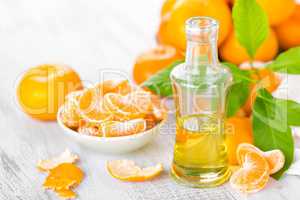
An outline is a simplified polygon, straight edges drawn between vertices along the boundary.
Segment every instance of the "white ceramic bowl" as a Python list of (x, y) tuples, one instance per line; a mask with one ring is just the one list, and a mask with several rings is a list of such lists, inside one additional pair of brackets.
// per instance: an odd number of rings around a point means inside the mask
[(68, 136), (75, 141), (87, 147), (92, 148), (101, 152), (108, 153), (125, 153), (133, 151), (138, 149), (145, 145), (154, 139), (158, 135), (160, 131), (160, 127), (164, 124), (166, 120), (164, 120), (157, 125), (151, 129), (145, 131), (134, 135), (117, 137), (108, 137), (110, 138), (92, 136), (84, 135), (80, 134), (64, 125), (60, 117), (61, 109), (58, 110), (57, 117), (57, 121), (59, 125), (63, 130), (64, 134)]

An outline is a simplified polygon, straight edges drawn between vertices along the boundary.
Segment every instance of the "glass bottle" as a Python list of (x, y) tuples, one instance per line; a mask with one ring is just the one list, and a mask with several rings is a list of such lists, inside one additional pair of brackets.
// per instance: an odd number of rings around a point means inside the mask
[(219, 24), (216, 20), (208, 17), (194, 17), (187, 20), (186, 25), (187, 46), (185, 63), (180, 64), (173, 69), (170, 75), (172, 81), (176, 112), (176, 140), (174, 150), (174, 156), (171, 170), (171, 174), (174, 179), (179, 182), (192, 187), (213, 187), (223, 183), (229, 178), (230, 173), (227, 156), (227, 148), (225, 144), (224, 122), (225, 112), (225, 103), (228, 88), (232, 81), (232, 77), (229, 71), (219, 63), (217, 51), (217, 40)]

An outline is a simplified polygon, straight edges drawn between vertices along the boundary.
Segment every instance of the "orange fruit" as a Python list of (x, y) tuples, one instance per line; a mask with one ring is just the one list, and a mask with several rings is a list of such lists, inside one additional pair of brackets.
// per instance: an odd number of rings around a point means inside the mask
[[(273, 26), (275, 26), (281, 23), (287, 19), (293, 12), (295, 8), (296, 4), (295, 0), (256, 0), (257, 2), (262, 8), (266, 13), (268, 17), (270, 25)], [(233, 4), (234, 1), (235, 0), (231, 0)]]
[(140, 84), (148, 79), (154, 74), (160, 70), (168, 66), (173, 63), (173, 62), (183, 58), (183, 57), (174, 47), (167, 45), (160, 45), (156, 47), (145, 52), (144, 52), (137, 57), (133, 68), (133, 75), (134, 81), (138, 84)]
[(140, 113), (148, 114), (151, 110), (153, 105), (152, 102), (152, 96), (150, 92), (140, 89), (126, 95), (124, 98), (124, 102), (131, 105), (135, 106)]
[(85, 135), (115, 137), (135, 134), (151, 128), (162, 120), (166, 118), (166, 111), (158, 96), (153, 95), (149, 92), (137, 87), (130, 86), (128, 81), (114, 82), (116, 81), (105, 81), (91, 88), (85, 89), (79, 97), (78, 107), (80, 119), (79, 120), (78, 132)]
[[(231, 32), (223, 44), (221, 45), (220, 50), (220, 55), (222, 59), (230, 62), (236, 64), (240, 64), (246, 61), (247, 61), (251, 60), (247, 53), (246, 49), (242, 47), (235, 36), (234, 32)], [(267, 38), (258, 49), (256, 54), (254, 58), (256, 60), (265, 61), (269, 61), (273, 59), (277, 54), (278, 50), (278, 42), (276, 38), (275, 32), (271, 29), (270, 28), (269, 34)]]
[(152, 108), (152, 113), (149, 113), (153, 115), (156, 121), (160, 121), (167, 118), (167, 113), (168, 115), (167, 110), (168, 110), (163, 99), (159, 99), (161, 98), (157, 95), (152, 94), (151, 96)]
[(263, 8), (267, 15), (271, 26), (277, 25), (284, 21), (292, 14), (294, 10), (296, 5), (295, 0), (257, 0), (257, 3)]
[(280, 47), (284, 49), (288, 49), (292, 47), (300, 46), (300, 5), (297, 5), (295, 10), (293, 14), (286, 20), (275, 27), (276, 34), (279, 42)]
[(119, 94), (115, 93), (109, 93), (105, 95), (103, 99), (103, 106), (107, 111), (107, 112), (112, 114), (114, 120), (123, 121), (138, 118), (143, 118), (144, 114), (139, 112), (138, 108), (134, 105), (129, 102), (124, 101), (125, 97)]
[(105, 120), (101, 121), (103, 120), (96, 121), (98, 120), (82, 119), (79, 124), (78, 133), (85, 135), (96, 136), (102, 137), (102, 124)]
[(233, 188), (235, 188), (243, 192), (251, 193), (252, 192), (256, 192), (264, 188), (266, 185), (269, 179), (269, 166), (267, 161), (261, 153), (256, 151), (249, 150), (242, 154), (240, 154), (240, 145), (237, 150), (237, 155), (239, 155), (240, 159), (241, 168), (237, 170), (237, 171), (233, 173), (230, 179), (230, 182)]
[(239, 163), (242, 163), (242, 159), (245, 155), (247, 153), (250, 151), (254, 151), (264, 156), (264, 157), (267, 161), (269, 166), (269, 174), (273, 174), (277, 172), (284, 166), (285, 158), (283, 153), (279, 150), (278, 149), (265, 152), (262, 151), (256, 147), (250, 144), (244, 143), (242, 144), (240, 144), (237, 154), (237, 158)]
[(270, 168), (270, 174), (273, 174), (279, 171), (284, 166), (285, 160), (284, 154), (279, 150), (273, 150), (265, 152), (264, 151), (264, 156), (267, 160)]
[(143, 119), (135, 119), (131, 120), (122, 122), (112, 121), (103, 122), (101, 126), (102, 128), (102, 130), (101, 130), (104, 137), (115, 137), (131, 135), (136, 134), (140, 132), (142, 132), (146, 130), (146, 121)]
[(23, 111), (33, 118), (41, 120), (55, 120), (57, 111), (59, 107), (63, 104), (65, 96), (70, 92), (78, 90), (82, 88), (82, 84), (80, 78), (76, 72), (69, 67), (63, 65), (51, 64), (44, 64), (30, 69), (25, 72), (22, 77), (18, 84), (17, 91), (17, 98), (20, 105)]
[(252, 128), (251, 119), (246, 117), (241, 117), (233, 116), (235, 117), (228, 118), (226, 121), (226, 142), (228, 157), (229, 163), (232, 165), (237, 165), (238, 163), (236, 155), (236, 151), (238, 147), (241, 143), (248, 143), (252, 144), (253, 142), (253, 135)]
[(128, 80), (107, 80), (102, 82), (91, 88), (85, 89), (83, 93), (79, 99), (79, 109), (81, 114), (85, 119), (97, 121), (102, 120), (108, 120), (112, 119), (112, 113), (111, 113), (107, 110), (103, 104), (102, 100), (103, 100), (105, 94), (109, 93), (124, 94), (128, 94), (132, 89), (132, 88), (129, 83)]
[(252, 79), (257, 80), (258, 82), (250, 85), (250, 95), (247, 100), (244, 106), (243, 105), (243, 109), (249, 116), (252, 112), (253, 104), (254, 104), (257, 94), (257, 90), (260, 88), (265, 88), (267, 91), (271, 93), (275, 91), (279, 86), (281, 82), (281, 79), (272, 71), (268, 69), (264, 68), (260, 69), (258, 69), (257, 72), (258, 74), (252, 71)]
[(129, 160), (115, 160), (113, 161), (108, 161), (106, 165), (108, 171), (111, 176), (120, 180), (125, 181), (129, 181), (133, 182), (138, 181), (145, 181), (150, 180), (158, 176), (163, 170), (163, 166), (160, 164), (158, 164), (154, 166), (143, 168), (141, 168), (134, 163), (133, 161)]
[(191, 17), (200, 16), (208, 16), (214, 18), (219, 21), (220, 25), (218, 44), (220, 45), (225, 39), (229, 33), (232, 28), (231, 12), (227, 3), (223, 0), (211, 0), (207, 1), (199, 0), (184, 0), (180, 1), (176, 1), (172, 7), (172, 1), (169, 6), (165, 6), (162, 12), (165, 13), (162, 19), (157, 35), (157, 39), (160, 44), (167, 44), (172, 45), (181, 50), (185, 50), (186, 45), (185, 21)]
[(80, 91), (75, 91), (77, 92), (72, 92), (66, 96), (66, 98), (65, 102), (62, 107), (61, 114), (60, 118), (61, 118), (64, 124), (68, 127), (74, 129), (78, 128), (81, 117), (79, 111), (78, 101), (82, 92)]
[(161, 11), (161, 15), (162, 17), (171, 11), (173, 7), (177, 0), (165, 0), (162, 6)]

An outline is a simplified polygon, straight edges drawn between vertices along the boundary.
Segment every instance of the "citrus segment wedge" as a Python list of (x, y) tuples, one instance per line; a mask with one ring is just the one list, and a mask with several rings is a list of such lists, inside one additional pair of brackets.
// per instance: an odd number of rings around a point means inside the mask
[(140, 112), (138, 110), (136, 106), (126, 100), (125, 100), (124, 96), (121, 95), (116, 93), (107, 93), (104, 97), (103, 101), (103, 105), (106, 110), (113, 114), (115, 120), (122, 121), (138, 118), (143, 118), (144, 115)]
[(132, 135), (140, 132), (144, 132), (142, 131), (146, 130), (146, 121), (143, 119), (133, 119), (135, 120), (131, 120), (122, 122), (111, 121), (103, 122), (102, 127), (102, 132), (104, 136), (109, 137), (114, 137)]
[(273, 174), (279, 171), (284, 166), (285, 160), (284, 154), (279, 150), (274, 150), (265, 152), (264, 151), (264, 155), (268, 162), (270, 169), (270, 174)]
[(268, 162), (270, 171), (268, 172), (271, 174), (273, 174), (277, 172), (284, 166), (285, 160), (284, 154), (279, 150), (278, 149), (264, 152), (259, 149), (253, 145), (247, 143), (243, 143), (241, 144), (240, 144), (237, 150), (237, 159), (239, 164), (240, 164), (242, 163), (242, 159), (245, 155), (247, 153), (250, 151), (253, 151), (261, 154), (267, 161)]
[(256, 192), (264, 188), (267, 183), (269, 179), (269, 167), (268, 163), (264, 157), (259, 153), (255, 151), (249, 151), (249, 152), (245, 154), (241, 157), (242, 163), (242, 167), (234, 173), (231, 177), (230, 182), (233, 188), (235, 188), (243, 192), (249, 193)]
[(79, 124), (79, 121), (81, 117), (79, 112), (78, 101), (82, 93), (81, 91), (75, 91), (77, 92), (72, 92), (68, 95), (66, 96), (66, 100), (64, 104), (63, 105), (61, 113), (61, 118), (64, 124), (71, 128), (78, 128)]

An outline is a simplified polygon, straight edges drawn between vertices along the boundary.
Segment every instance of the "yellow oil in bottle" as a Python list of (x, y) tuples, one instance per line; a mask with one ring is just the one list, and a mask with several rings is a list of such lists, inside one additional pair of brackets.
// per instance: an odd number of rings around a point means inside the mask
[(179, 118), (177, 118), (176, 139), (174, 150), (174, 157), (172, 167), (172, 175), (175, 176), (175, 179), (189, 185), (196, 187), (211, 187), (219, 185), (225, 182), (229, 178), (230, 174), (227, 157), (227, 149), (225, 143), (225, 137), (223, 123), (216, 115), (210, 115), (198, 114), (196, 115), (190, 115)]
[[(227, 150), (225, 143), (225, 137), (223, 123), (214, 115), (205, 115), (193, 115), (182, 117), (177, 119), (176, 136), (176, 140), (174, 150), (174, 157), (172, 167), (172, 172), (173, 176), (178, 176), (177, 179), (184, 179), (185, 182), (201, 187), (203, 180), (203, 186), (207, 187), (220, 185), (227, 180), (230, 174), (228, 167)], [(209, 186), (207, 183), (208, 179), (210, 181)]]
[(171, 171), (171, 175), (176, 181), (192, 187), (213, 187), (222, 184), (229, 178), (230, 174), (227, 158), (227, 149), (225, 143), (224, 121), (226, 100), (228, 88), (232, 82), (232, 75), (218, 60), (217, 48), (218, 22), (214, 19), (207, 17), (193, 17), (186, 21), (186, 34), (187, 42), (185, 62), (174, 67), (171, 72), (170, 77), (173, 88), (173, 94), (176, 112), (176, 140), (174, 148), (174, 156)]

